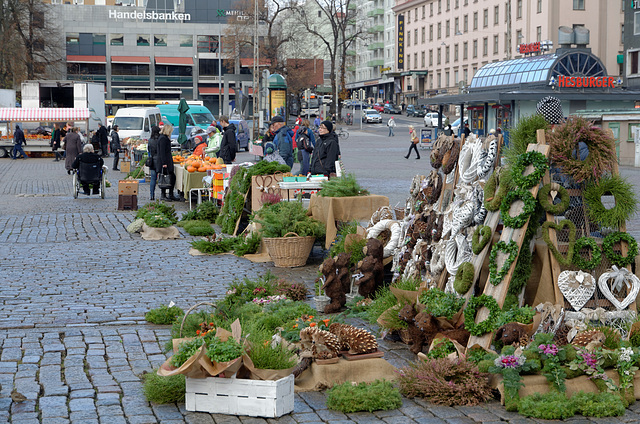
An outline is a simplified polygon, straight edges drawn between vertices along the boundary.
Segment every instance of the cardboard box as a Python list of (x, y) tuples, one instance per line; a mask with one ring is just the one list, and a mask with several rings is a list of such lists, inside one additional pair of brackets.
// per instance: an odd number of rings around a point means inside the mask
[(120, 165), (120, 171), (122, 172), (129, 173), (131, 170), (130, 162), (125, 160), (126, 161), (121, 162)]
[(267, 192), (280, 194), (283, 200), (287, 198), (288, 193), (286, 189), (280, 189), (279, 182), (283, 181), (283, 177), (282, 174), (271, 174), (273, 175), (255, 176), (252, 177), (251, 199), (252, 211), (257, 211), (263, 206), (261, 201), (262, 195), (266, 190)]
[(138, 195), (139, 180), (119, 180), (118, 185), (118, 195)]
[(187, 411), (201, 412), (271, 418), (279, 417), (293, 411), (294, 407), (294, 376), (291, 374), (286, 377), (275, 381), (211, 377), (203, 378), (194, 378), (186, 377), (186, 387), (185, 406)]

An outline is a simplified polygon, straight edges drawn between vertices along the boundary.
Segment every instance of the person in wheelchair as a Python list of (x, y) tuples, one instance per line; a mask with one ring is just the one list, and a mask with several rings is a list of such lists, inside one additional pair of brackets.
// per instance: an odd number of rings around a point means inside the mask
[(87, 143), (83, 148), (83, 153), (77, 156), (72, 165), (73, 168), (78, 170), (78, 178), (82, 186), (85, 195), (90, 195), (89, 184), (93, 185), (93, 194), (100, 194), (99, 190), (104, 162), (100, 155), (96, 154), (92, 145)]

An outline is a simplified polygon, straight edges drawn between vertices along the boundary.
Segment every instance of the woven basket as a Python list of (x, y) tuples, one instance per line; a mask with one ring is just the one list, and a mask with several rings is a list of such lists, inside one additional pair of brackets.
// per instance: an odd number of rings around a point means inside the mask
[(283, 237), (275, 238), (263, 238), (266, 247), (276, 267), (299, 267), (305, 265), (312, 249), (315, 238), (313, 236), (299, 237), (296, 233), (290, 232)]

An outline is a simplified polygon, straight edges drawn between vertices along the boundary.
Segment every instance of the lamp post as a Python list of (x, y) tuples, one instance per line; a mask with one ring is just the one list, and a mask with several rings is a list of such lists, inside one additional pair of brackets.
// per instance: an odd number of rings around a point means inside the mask
[[(218, 57), (219, 77), (218, 81), (219, 95), (219, 114), (218, 119), (222, 114), (222, 84), (221, 82), (222, 78), (221, 55), (222, 48), (221, 31), (221, 23), (219, 18), (218, 20)], [(218, 19), (220, 16), (220, 1), (218, 0), (217, 5), (219, 6), (217, 7)]]

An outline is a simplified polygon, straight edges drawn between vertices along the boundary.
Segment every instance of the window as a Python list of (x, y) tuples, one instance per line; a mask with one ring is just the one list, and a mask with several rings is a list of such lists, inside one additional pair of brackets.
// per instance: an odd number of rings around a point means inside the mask
[(623, 44), (624, 44), (624, 24), (622, 24), (621, 27), (621, 34), (620, 43)]
[(484, 28), (488, 27), (489, 21), (488, 9), (484, 9), (483, 12), (483, 26)]
[(95, 45), (106, 45), (106, 34), (93, 34), (92, 37), (92, 44)]
[(191, 77), (193, 69), (191, 66), (164, 65), (155, 65), (155, 76), (172, 76)]
[(426, 29), (427, 28), (423, 27), (421, 29), (421, 43), (424, 44), (426, 40)]
[(483, 56), (487, 56), (488, 54), (488, 37), (484, 37), (483, 40)]
[(463, 51), (462, 49), (463, 55), (463, 60), (467, 60), (468, 58), (468, 42), (465, 41), (463, 44)]
[(407, 46), (410, 46), (411, 44), (411, 31), (409, 31), (411, 30), (407, 31), (407, 37), (406, 35), (407, 42)]
[(517, 0), (517, 4), (516, 9), (517, 7), (516, 13), (516, 17), (517, 19), (521, 19), (522, 17), (522, 0)]
[(81, 63), (67, 63), (67, 74), (72, 75), (106, 75), (106, 64)]
[(450, 11), (450, 0), (446, 0), (446, 11)]
[(433, 3), (430, 3), (430, 16), (433, 16), (434, 12)]
[(457, 35), (460, 33), (459, 23), (459, 19), (457, 16), (454, 21), (454, 34)]
[(138, 34), (136, 40), (137, 38), (137, 46), (150, 46), (150, 36), (148, 35), (142, 35)]
[(180, 47), (192, 47), (193, 45), (193, 36), (191, 35), (180, 35)]
[(478, 28), (478, 12), (474, 12), (473, 15), (473, 30), (477, 30)]
[(117, 34), (114, 33), (110, 34), (110, 45), (115, 46), (122, 46), (123, 44), (123, 38), (124, 38), (123, 34)]
[(417, 45), (418, 41), (418, 31), (417, 27), (414, 31), (414, 45)]
[(437, 39), (441, 39), (442, 33), (442, 24), (440, 21), (437, 25)]
[(441, 48), (438, 48), (437, 51), (437, 59), (436, 64), (439, 65), (441, 64)]
[(167, 46), (167, 37), (166, 33), (165, 35), (156, 34), (155, 36), (154, 34), (154, 46)]
[(494, 25), (498, 25), (499, 23), (499, 6), (495, 6), (494, 9)]
[(516, 46), (522, 43), (523, 38), (522, 31), (523, 30), (517, 30), (516, 33)]
[(634, 52), (629, 52), (629, 73), (632, 74), (638, 74), (638, 63), (639, 51), (632, 51)]
[(573, 10), (583, 10), (585, 9), (584, 0), (573, 0)]
[(454, 84), (457, 85), (459, 80), (459, 72), (460, 71), (456, 70), (454, 72)]
[(197, 51), (205, 53), (214, 53), (218, 51), (219, 45), (218, 36), (202, 35), (197, 35)]
[(445, 63), (449, 63), (450, 61), (450, 48), (451, 47), (447, 46), (445, 48)]
[(112, 75), (134, 76), (139, 75), (149, 76), (149, 64), (141, 65), (143, 64), (127, 64), (111, 63), (111, 71)]
[(448, 87), (449, 85), (450, 77), (450, 73), (451, 72), (447, 71), (445, 73), (445, 86)]
[(422, 9), (422, 19), (425, 19), (426, 15), (425, 16), (426, 10), (426, 8), (423, 4)]
[(542, 27), (540, 26), (539, 25), (536, 29), (536, 40), (537, 42), (541, 42), (542, 40)]
[(438, 14), (440, 14), (442, 10), (442, 0), (438, 0)]
[(499, 50), (499, 35), (494, 35), (493, 40), (493, 55), (498, 54)]
[(440, 88), (442, 87), (442, 81), (441, 74), (439, 71), (437, 74), (437, 87)]
[(476, 39), (474, 40), (473, 41), (473, 51), (472, 56), (473, 58), (477, 58), (478, 54), (478, 40)]
[(429, 66), (433, 66), (433, 49), (430, 49), (429, 52)]
[[(537, 13), (542, 13), (542, 0), (537, 0)], [(623, 4), (624, 4), (624, 0), (623, 0)]]
[(459, 59), (459, 46), (460, 45), (456, 44), (454, 46), (454, 60), (456, 63)]
[(66, 43), (68, 47), (71, 44), (79, 44), (79, 33), (67, 33), (66, 36)]
[(455, 0), (454, 4), (454, 8), (457, 9), (459, 8), (459, 0)]
[(464, 33), (468, 32), (468, 15), (464, 15), (463, 20), (463, 31)]
[(322, 11), (320, 10), (318, 10), (318, 18), (321, 18), (322, 16)]
[(446, 20), (445, 27), (445, 37), (449, 37), (450, 35), (450, 20)]
[(635, 12), (634, 15), (634, 35), (636, 35), (640, 34), (640, 12)]
[(465, 83), (465, 85), (468, 79), (468, 69), (465, 68), (463, 71), (463, 80)]
[[(640, 124), (629, 124), (628, 127), (628, 137), (627, 141), (632, 142), (634, 142), (634, 135), (636, 131), (636, 129), (640, 128)], [(611, 129), (611, 125), (610, 123), (610, 127)], [(619, 127), (618, 130), (619, 132)]]
[(421, 54), (421, 67), (424, 68), (426, 67), (425, 59), (425, 55), (426, 56), (424, 51), (422, 51)]
[(411, 55), (409, 54), (407, 54), (407, 69), (411, 69)]
[(429, 41), (433, 41), (433, 24), (430, 24), (429, 29)]

